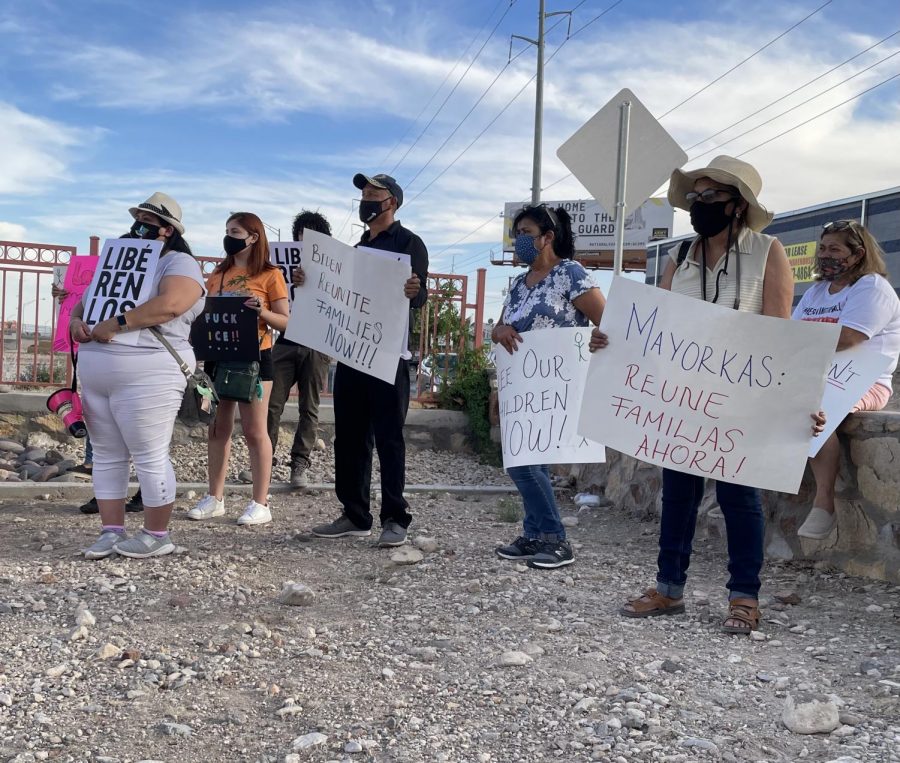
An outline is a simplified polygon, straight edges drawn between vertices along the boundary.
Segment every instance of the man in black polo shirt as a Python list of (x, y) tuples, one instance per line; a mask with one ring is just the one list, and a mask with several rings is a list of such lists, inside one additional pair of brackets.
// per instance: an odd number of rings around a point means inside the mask
[[(370, 509), (370, 490), (373, 444), (377, 448), (380, 463), (382, 495), (380, 514), (382, 529), (379, 546), (398, 546), (406, 541), (407, 529), (412, 520), (403, 492), (405, 485), (405, 446), (403, 428), (408, 409), (410, 392), (408, 330), (394, 383), (388, 383), (338, 362), (334, 383), (335, 445), (335, 480), (337, 497), (343, 507), (343, 514), (333, 522), (313, 528), (313, 535), (325, 538), (370, 535), (373, 521)], [(363, 192), (359, 210), (361, 221), (368, 226), (357, 246), (408, 254), (411, 259), (412, 274), (403, 287), (411, 309), (422, 307), (427, 299), (428, 252), (421, 239), (394, 219), (396, 212), (403, 202), (403, 191), (392, 177), (382, 174), (371, 176), (356, 174), (352, 183)]]

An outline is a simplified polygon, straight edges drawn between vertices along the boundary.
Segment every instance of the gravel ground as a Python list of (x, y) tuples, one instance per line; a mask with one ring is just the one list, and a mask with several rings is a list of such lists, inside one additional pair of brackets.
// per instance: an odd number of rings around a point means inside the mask
[[(409, 449), (407, 453), (407, 484), (498, 485), (511, 485), (510, 480), (502, 469), (484, 465), (467, 455), (423, 449)], [(202, 440), (190, 443), (171, 446), (171, 454), (178, 482), (205, 482), (207, 478), (206, 444)], [(319, 439), (319, 447), (311, 455), (311, 464), (308, 474), (311, 483), (334, 483), (334, 455), (332, 443)], [(277, 464), (273, 471), (273, 482), (288, 482), (290, 474), (290, 438), (282, 435), (276, 453)], [(239, 471), (249, 468), (249, 457), (245, 441), (240, 437), (234, 437), (228, 479), (237, 482)], [(59, 452), (80, 464), (83, 459), (83, 448), (69, 440), (57, 448)], [(373, 459), (373, 484), (378, 484), (380, 476), (378, 459), (376, 455)]]
[[(0, 760), (119, 761), (468, 761), (842, 761), (900, 761), (900, 588), (800, 565), (768, 565), (765, 574), (764, 622), (758, 640), (723, 635), (725, 561), (720, 540), (699, 540), (683, 616), (636, 621), (615, 614), (624, 597), (652, 581), (656, 526), (627, 522), (608, 508), (576, 512), (565, 503), (578, 562), (565, 570), (542, 572), (493, 558), (493, 544), (514, 538), (517, 527), (499, 520), (510, 511), (510, 498), (457, 500), (444, 494), (415, 496), (413, 536), (422, 550), (420, 562), (402, 565), (368, 539), (317, 541), (304, 532), (314, 523), (336, 515), (333, 495), (277, 496), (274, 524), (247, 530), (233, 524), (241, 506), (230, 500), (227, 517), (196, 525), (177, 514), (172, 535), (183, 546), (177, 555), (143, 562), (118, 558), (86, 563), (76, 554), (95, 534), (98, 523), (64, 502), (7, 504), (0, 512)], [(839, 719), (834, 733), (794, 734), (781, 723), (788, 694), (799, 703), (817, 696)], [(418, 453), (412, 459), (423, 472), (410, 480), (432, 481), (459, 458)], [(279, 603), (279, 595), (288, 580), (309, 586), (294, 593), (302, 607)], [(481, 474), (482, 467), (467, 461), (465, 473)]]

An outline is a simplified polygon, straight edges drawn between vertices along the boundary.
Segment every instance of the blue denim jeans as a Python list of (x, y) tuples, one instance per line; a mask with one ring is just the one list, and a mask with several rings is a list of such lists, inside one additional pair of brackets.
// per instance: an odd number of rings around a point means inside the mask
[[(664, 468), (663, 474), (662, 510), (659, 545), (657, 591), (668, 598), (680, 598), (683, 592), (690, 560), (698, 509), (704, 493), (704, 478)], [(727, 586), (730, 592), (729, 598), (757, 598), (761, 583), (759, 576), (763, 561), (764, 521), (758, 489), (724, 482), (716, 482), (716, 495), (725, 519), (729, 560), (728, 569), (730, 576)]]
[(564, 540), (566, 536), (555, 500), (550, 478), (549, 467), (545, 465), (527, 465), (508, 468), (507, 472), (517, 487), (523, 498), (524, 510), (523, 528), (525, 537), (529, 539)]

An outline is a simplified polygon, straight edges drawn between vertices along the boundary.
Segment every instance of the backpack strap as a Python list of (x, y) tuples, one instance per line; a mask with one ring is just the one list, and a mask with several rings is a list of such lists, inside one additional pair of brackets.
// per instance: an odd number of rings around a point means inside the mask
[(682, 241), (679, 247), (676, 263), (677, 263), (677, 267), (680, 267), (686, 258), (691, 245), (693, 242), (692, 238)]

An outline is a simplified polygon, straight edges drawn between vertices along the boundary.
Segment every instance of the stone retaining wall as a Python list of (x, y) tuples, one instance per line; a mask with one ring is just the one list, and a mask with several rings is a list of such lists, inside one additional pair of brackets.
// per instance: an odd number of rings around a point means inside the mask
[[(766, 553), (769, 558), (820, 560), (852, 574), (900, 583), (900, 411), (888, 410), (880, 412), (856, 414), (848, 418), (838, 430), (842, 453), (840, 473), (837, 482), (837, 531), (821, 542), (797, 538), (796, 531), (809, 510), (814, 494), (814, 483), (808, 467), (798, 496), (764, 491), (763, 501), (767, 524)], [(607, 510), (623, 511), (637, 519), (656, 518), (660, 513), (661, 469), (608, 449), (608, 463), (603, 465), (576, 465), (570, 468), (579, 490), (603, 493), (613, 506)], [(698, 534), (724, 537), (724, 521), (708, 511), (716, 505), (713, 487), (710, 482), (698, 518)]]

